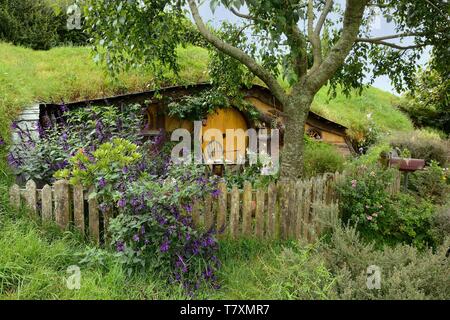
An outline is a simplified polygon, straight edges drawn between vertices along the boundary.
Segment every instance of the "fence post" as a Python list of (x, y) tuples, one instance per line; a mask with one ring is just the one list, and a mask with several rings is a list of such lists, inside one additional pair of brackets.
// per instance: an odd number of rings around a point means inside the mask
[(82, 185), (76, 185), (73, 189), (74, 212), (74, 224), (77, 229), (83, 234), (84, 234), (85, 230), (84, 209), (84, 190)]
[(10, 191), (10, 203), (14, 208), (19, 209), (21, 204), (20, 191), (19, 185), (15, 184), (11, 186)]
[(42, 190), (42, 220), (45, 221), (52, 221), (53, 219), (53, 204), (52, 189), (49, 185), (45, 185)]
[(280, 214), (281, 234), (281, 238), (283, 239), (287, 239), (288, 235), (289, 226), (288, 222), (289, 210), (289, 199), (290, 185), (289, 180), (285, 180), (283, 181), (279, 181), (278, 183), (280, 198), (280, 207), (281, 209)]
[(233, 186), (231, 193), (230, 210), (230, 234), (232, 238), (236, 238), (239, 232), (240, 210), (240, 194), (238, 189), (237, 186)]
[(311, 194), (312, 184), (311, 180), (309, 180), (305, 182), (305, 184), (304, 203), (303, 204), (303, 220), (302, 218), (303, 223), (303, 227), (302, 229), (303, 233), (303, 237), (307, 242), (308, 240), (309, 235), (309, 231), (310, 225), (309, 227), (310, 219), (310, 214), (311, 198)]
[(243, 203), (243, 229), (242, 231), (245, 236), (250, 236), (252, 233), (252, 186), (250, 182), (246, 181), (244, 184)]
[(217, 232), (220, 233), (224, 231), (226, 226), (227, 201), (227, 188), (225, 183), (221, 182), (219, 185), (220, 194), (219, 196), (218, 203), (217, 224)]
[(274, 182), (270, 183), (270, 184), (268, 188), (268, 195), (267, 216), (267, 224), (266, 235), (268, 238), (275, 237), (276, 235), (276, 219), (277, 215), (276, 208), (277, 200), (276, 202), (277, 196), (277, 188)]
[(296, 203), (297, 192), (296, 187), (296, 183), (293, 179), (289, 183), (289, 192), (288, 197), (289, 205), (288, 214), (287, 227), (288, 234), (287, 232), (288, 237), (294, 238), (295, 236), (296, 226), (297, 220), (296, 216), (297, 212)]
[(26, 184), (25, 198), (26, 204), (28, 209), (32, 211), (32, 213), (36, 215), (37, 213), (37, 193), (36, 184), (33, 180), (29, 180)]
[(95, 191), (95, 187), (91, 187), (89, 191), (89, 198), (88, 202), (89, 208), (89, 233), (90, 237), (94, 240), (94, 242), (98, 244), (100, 242), (99, 233), (99, 214), (98, 205), (97, 201), (96, 196), (91, 196)]
[(204, 219), (205, 227), (208, 231), (209, 230), (213, 227), (214, 223), (214, 212), (212, 208), (213, 199), (211, 194), (207, 194), (204, 203)]
[(61, 229), (65, 229), (68, 225), (70, 217), (69, 190), (69, 186), (67, 180), (59, 180), (54, 184), (55, 192), (55, 218), (56, 222)]
[(264, 235), (264, 230), (265, 214), (264, 216), (265, 208), (265, 190), (261, 188), (257, 190), (256, 195), (256, 213), (255, 215), (256, 219), (255, 230), (256, 236), (260, 239), (262, 239)]

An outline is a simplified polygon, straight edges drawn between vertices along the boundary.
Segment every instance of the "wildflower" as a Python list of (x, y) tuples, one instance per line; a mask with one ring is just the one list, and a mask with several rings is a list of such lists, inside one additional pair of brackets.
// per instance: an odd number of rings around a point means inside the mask
[(373, 217), (377, 217), (378, 215), (378, 213), (373, 213), (372, 215)]
[(101, 212), (105, 212), (109, 210), (109, 206), (105, 203), (103, 203), (99, 205), (99, 208)]
[(98, 184), (100, 188), (105, 188), (107, 184), (107, 180), (106, 182), (105, 178), (101, 177), (103, 178), (100, 178)]
[(352, 180), (351, 183), (352, 188), (356, 188), (357, 184), (357, 180)]
[(368, 215), (367, 217), (366, 217), (368, 221), (372, 221), (373, 217)]
[(127, 173), (128, 175), (129, 171), (128, 167), (124, 167), (122, 170), (122, 173), (126, 175)]
[(126, 200), (123, 198), (121, 198), (118, 202), (118, 207), (120, 208), (124, 208), (126, 205)]
[(370, 174), (371, 177), (375, 177), (376, 175), (374, 171), (373, 170)]
[(167, 252), (169, 249), (169, 244), (170, 244), (168, 240), (167, 240), (163, 242), (160, 247), (160, 251), (163, 252)]
[(184, 206), (184, 209), (189, 213), (191, 213), (193, 209), (191, 204), (188, 204)]
[(11, 129), (14, 130), (20, 129), (19, 128), (17, 122), (13, 122), (11, 125)]
[(0, 146), (4, 146), (5, 145), (5, 141), (1, 138), (0, 139)]
[(121, 241), (118, 241), (116, 245), (116, 251), (119, 252), (123, 252), (125, 248), (125, 244)]
[(61, 105), (60, 104), (60, 109), (62, 113), (64, 113), (70, 110), (68, 108), (64, 103)]
[(143, 235), (145, 234), (145, 228), (143, 225), (140, 230), (140, 234)]
[(216, 189), (211, 193), (214, 198), (220, 197), (219, 196), (221, 193), (222, 192), (218, 189)]
[(133, 241), (138, 242), (140, 239), (138, 234), (136, 234), (132, 237)]

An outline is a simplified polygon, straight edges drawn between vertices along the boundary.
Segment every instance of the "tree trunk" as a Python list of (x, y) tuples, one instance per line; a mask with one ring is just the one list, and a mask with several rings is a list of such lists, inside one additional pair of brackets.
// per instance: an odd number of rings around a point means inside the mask
[(284, 137), (284, 144), (281, 156), (281, 177), (284, 178), (297, 179), (303, 177), (304, 161), (304, 128), (313, 99), (313, 95), (301, 94), (297, 96), (291, 96), (284, 107), (284, 111), (288, 115), (285, 122), (286, 127)]

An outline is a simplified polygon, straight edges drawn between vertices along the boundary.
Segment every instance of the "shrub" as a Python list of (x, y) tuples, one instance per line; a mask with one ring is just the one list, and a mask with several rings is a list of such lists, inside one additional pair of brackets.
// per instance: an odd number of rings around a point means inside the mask
[(129, 272), (151, 270), (159, 273), (166, 279), (182, 284), (188, 292), (192, 294), (205, 283), (217, 287), (214, 273), (220, 264), (215, 254), (217, 243), (214, 236), (215, 230), (202, 231), (194, 228), (192, 218), (184, 212), (191, 212), (195, 201), (203, 197), (207, 193), (218, 195), (215, 179), (208, 179), (202, 166), (190, 165), (169, 166), (164, 174), (156, 176), (149, 174), (147, 168), (151, 167), (151, 162), (146, 163), (142, 154), (148, 152), (146, 144), (139, 146), (121, 138), (114, 138), (111, 142), (107, 142), (99, 146), (94, 152), (87, 154), (81, 149), (69, 162), (69, 167), (58, 172), (56, 176), (60, 178), (69, 178), (72, 184), (82, 184), (86, 187), (95, 185), (98, 191), (90, 196), (96, 196), (100, 203), (101, 213), (118, 216), (110, 222), (110, 236), (117, 256)]
[(365, 240), (370, 241), (376, 241), (377, 246), (381, 247), (385, 244), (393, 245), (399, 243), (412, 244), (419, 248), (424, 248), (428, 246), (434, 246), (436, 242), (431, 231), (431, 219), (435, 210), (434, 204), (421, 198), (401, 193), (392, 196), (387, 190), (392, 181), (394, 169), (384, 170), (377, 167), (359, 167), (356, 171), (350, 174), (337, 186), (340, 198), (339, 204), (343, 222), (355, 226)]
[(333, 173), (337, 171), (342, 171), (344, 164), (345, 160), (343, 156), (332, 146), (325, 143), (312, 141), (310, 138), (306, 138), (306, 141), (304, 157), (304, 169), (306, 177), (310, 177), (319, 175), (330, 172)]
[(432, 218), (432, 231), (434, 235), (438, 242), (443, 242), (446, 238), (450, 238), (450, 203), (447, 204), (437, 209), (436, 214)]
[(51, 182), (56, 171), (66, 168), (69, 164), (68, 160), (82, 149), (86, 156), (90, 156), (100, 144), (114, 138), (124, 138), (140, 144), (141, 140), (140, 129), (143, 121), (139, 105), (131, 105), (123, 110), (113, 107), (92, 107), (69, 111), (63, 106), (57, 123), (53, 126), (50, 121), (43, 120), (43, 126), (38, 122), (39, 137), (35, 137), (28, 129), (24, 129), (13, 123), (13, 130), (17, 131), (21, 140), (20, 144), (14, 146), (8, 156), (8, 160), (16, 175), (22, 175), (26, 180), (33, 179), (37, 182), (46, 183)]
[(448, 170), (441, 168), (433, 159), (429, 166), (425, 168), (425, 170), (413, 172), (409, 177), (408, 187), (411, 192), (418, 197), (428, 199), (434, 203), (439, 204), (444, 204), (448, 200), (449, 196), (450, 188), (448, 176)]
[(67, 20), (66, 12), (67, 6), (61, 1), (51, 6), (47, 0), (0, 0), (0, 40), (12, 43), (18, 45), (26, 46), (36, 50), (47, 50), (60, 44), (70, 43), (76, 45), (84, 45), (87, 41), (87, 35), (80, 30), (67, 30), (66, 26)]
[[(448, 242), (437, 248), (435, 253), (430, 249), (421, 252), (413, 246), (405, 245), (400, 245), (393, 247), (386, 247), (382, 250), (376, 250), (373, 244), (367, 244), (362, 242), (355, 228), (338, 226), (328, 243), (324, 243), (319, 247), (318, 252), (326, 261), (326, 266), (336, 278), (334, 289), (335, 296), (340, 299), (447, 299), (450, 295), (450, 260), (445, 256), (450, 243)], [(379, 267), (381, 272), (381, 289), (371, 289), (367, 287), (368, 276), (367, 272), (368, 267), (374, 265)]]
[(343, 222), (355, 225), (364, 237), (370, 238), (379, 232), (379, 225), (378, 221), (389, 214), (390, 207), (388, 207), (390, 196), (386, 188), (392, 183), (393, 175), (393, 170), (384, 170), (377, 166), (367, 167), (357, 167), (354, 172), (348, 174), (344, 180), (337, 187), (340, 199), (340, 210)]
[(435, 208), (433, 204), (420, 198), (416, 198), (410, 195), (404, 194), (398, 194), (391, 200), (389, 213), (382, 217), (379, 222), (381, 235), (383, 241), (393, 243), (401, 243), (413, 245), (418, 248), (422, 249), (428, 246), (435, 246), (436, 240), (433, 234), (431, 227), (432, 218), (435, 212)]
[(413, 158), (425, 159), (428, 164), (433, 160), (438, 162), (443, 167), (447, 162), (447, 158), (450, 154), (450, 150), (446, 142), (436, 135), (423, 130), (417, 130), (413, 132), (403, 132), (394, 134), (389, 139), (390, 144), (393, 148), (397, 148), (401, 150), (407, 149)]

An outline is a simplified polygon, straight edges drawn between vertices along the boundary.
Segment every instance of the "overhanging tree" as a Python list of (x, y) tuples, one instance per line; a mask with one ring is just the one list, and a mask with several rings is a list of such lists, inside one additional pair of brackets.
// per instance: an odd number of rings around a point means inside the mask
[[(177, 74), (179, 67), (177, 61), (177, 48), (194, 40), (211, 50), (210, 75), (215, 86), (231, 93), (236, 91), (233, 87), (247, 83), (252, 75), (260, 79), (272, 92), (284, 107), (285, 121), (284, 146), (282, 155), (281, 176), (296, 178), (302, 176), (303, 162), (304, 126), (313, 100), (318, 91), (328, 84), (332, 94), (339, 85), (346, 93), (355, 88), (361, 89), (368, 74), (374, 77), (384, 74), (389, 75), (398, 90), (413, 86), (417, 60), (425, 46), (432, 46), (437, 68), (444, 74), (448, 74), (449, 11), (449, 4), (443, 0), (408, 1), (402, 0), (330, 0), (210, 0), (209, 4), (213, 12), (220, 4), (239, 19), (238, 23), (225, 22), (218, 29), (206, 24), (200, 13), (197, 0), (133, 0), (111, 1), (88, 0), (86, 13), (88, 18), (88, 30), (92, 35), (98, 57), (105, 60), (113, 73), (123, 68), (144, 66), (153, 70), (158, 79), (163, 79), (167, 68)], [(395, 26), (396, 33), (373, 37), (371, 31), (374, 20), (383, 17)]]

